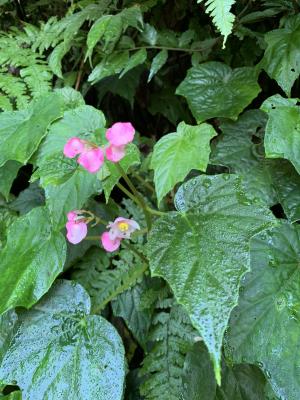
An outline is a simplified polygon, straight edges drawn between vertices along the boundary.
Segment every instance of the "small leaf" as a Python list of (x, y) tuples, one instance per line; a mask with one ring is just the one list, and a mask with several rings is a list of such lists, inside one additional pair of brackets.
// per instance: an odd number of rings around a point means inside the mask
[(233, 119), (237, 119), (238, 116), (243, 110), (258, 94), (261, 90), (257, 82), (256, 72), (253, 68), (247, 67), (232, 69), (228, 66), (220, 62), (213, 62), (208, 62), (192, 67), (188, 72), (186, 77), (177, 88), (176, 94), (186, 97), (191, 110), (198, 123), (210, 118), (217, 117), (224, 117)]
[(58, 281), (51, 290), (32, 310), (19, 312), (19, 320), (15, 334), (9, 343), (8, 348), (0, 366), (0, 374), (3, 382), (10, 384), (16, 381), (22, 392), (23, 400), (49, 399), (74, 400), (121, 400), (123, 396), (123, 385), (125, 374), (125, 367), (124, 350), (121, 339), (114, 327), (101, 316), (89, 315), (90, 309), (90, 300), (87, 294), (81, 286), (69, 281)]
[(269, 32), (265, 35), (265, 40), (267, 44), (267, 47), (265, 51), (264, 57), (261, 62), (261, 64), (271, 78), (275, 79), (279, 85), (285, 92), (287, 96), (290, 96), (292, 86), (300, 73), (300, 51), (299, 47), (300, 37), (300, 15), (295, 15), (286, 20), (284, 28), (273, 30)]
[(241, 294), (238, 308), (233, 312), (227, 338), (231, 356), (235, 362), (246, 362), (258, 364), (263, 370), (278, 397), (293, 400), (298, 400), (300, 390), (299, 373), (300, 375), (299, 358), (300, 325), (299, 292), (300, 272), (299, 268), (300, 240), (300, 230), (299, 225), (291, 225), (286, 223), (257, 235), (250, 242), (251, 258), (251, 271), (246, 276)]
[(233, 175), (222, 174), (214, 176), (201, 176), (189, 181), (180, 188), (176, 195), (175, 204), (180, 213), (174, 212), (160, 218), (155, 222), (149, 235), (148, 254), (152, 276), (161, 276), (169, 283), (178, 302), (186, 308), (193, 324), (202, 337), (210, 353), (214, 366), (216, 378), (219, 384), (221, 378), (220, 373), (221, 349), (223, 337), (232, 310), (237, 304), (240, 280), (249, 268), (249, 239), (255, 234), (275, 224), (276, 220), (268, 208), (251, 202), (244, 193), (240, 177)]
[(210, 140), (217, 134), (212, 126), (204, 123), (197, 126), (192, 126), (181, 122), (178, 126), (176, 132), (164, 136), (155, 144), (153, 154), (151, 160), (151, 168), (154, 169), (154, 179), (157, 198), (159, 203), (166, 194), (174, 187), (176, 183), (183, 181), (187, 175), (193, 168), (205, 172), (208, 163), (210, 151)]
[(131, 56), (128, 62), (128, 63), (119, 76), (119, 78), (121, 78), (129, 71), (139, 65), (144, 63), (146, 61), (147, 57), (147, 51), (144, 49), (140, 49)]
[(153, 59), (151, 65), (149, 76), (147, 82), (149, 83), (153, 77), (153, 76), (157, 74), (157, 73), (163, 66), (166, 62), (168, 58), (168, 51), (166, 50), (161, 50)]
[(42, 207), (34, 209), (29, 213), (24, 216), (17, 219), (8, 230), (6, 247), (1, 251), (0, 272), (0, 314), (16, 306), (30, 307), (39, 300), (41, 296), (47, 292), (57, 275), (62, 271), (66, 255), (66, 247), (65, 240), (61, 233), (52, 231), (49, 221), (49, 213)]
[(94, 84), (106, 77), (120, 73), (127, 66), (129, 59), (129, 51), (123, 51), (121, 52), (116, 52), (102, 59), (102, 61), (96, 66), (88, 77), (88, 81)]

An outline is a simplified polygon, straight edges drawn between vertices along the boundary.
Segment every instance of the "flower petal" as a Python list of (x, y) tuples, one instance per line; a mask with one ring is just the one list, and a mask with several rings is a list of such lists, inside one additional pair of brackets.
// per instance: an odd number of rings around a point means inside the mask
[(110, 239), (109, 232), (105, 232), (101, 235), (101, 239), (102, 245), (106, 251), (111, 252), (112, 252), (118, 249), (120, 245), (121, 241), (121, 239), (120, 238), (116, 238), (113, 240)]
[(65, 156), (69, 158), (73, 158), (77, 155), (81, 153), (84, 149), (84, 142), (80, 139), (78, 137), (74, 137), (70, 139), (69, 139), (67, 143), (65, 144), (63, 152)]
[(77, 244), (83, 240), (86, 237), (87, 233), (87, 224), (83, 222), (80, 222), (70, 221), (66, 223), (67, 234), (66, 236), (69, 242), (73, 244)]
[(120, 146), (110, 145), (106, 150), (106, 158), (110, 161), (115, 163), (120, 161), (125, 155), (125, 145)]
[(99, 148), (93, 148), (82, 152), (77, 161), (81, 166), (91, 173), (95, 173), (100, 169), (104, 162), (104, 155), (102, 149), (98, 147)]
[(120, 146), (125, 145), (133, 141), (135, 130), (131, 123), (127, 122), (118, 122), (114, 124), (106, 131), (106, 137), (110, 144), (116, 146)]

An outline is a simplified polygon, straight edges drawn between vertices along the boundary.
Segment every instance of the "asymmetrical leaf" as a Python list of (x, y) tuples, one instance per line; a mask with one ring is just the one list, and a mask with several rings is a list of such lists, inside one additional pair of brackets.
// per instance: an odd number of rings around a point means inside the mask
[(259, 365), (272, 385), (274, 391), (278, 397), (294, 400), (298, 399), (300, 390), (299, 373), (299, 343), (300, 335), (299, 312), (299, 276), (300, 230), (298, 225), (291, 225), (286, 223), (258, 235), (252, 239), (250, 247), (251, 255), (251, 272), (246, 275), (243, 284), (238, 308), (232, 314), (227, 340), (235, 362), (245, 361)]
[(258, 94), (261, 90), (257, 82), (256, 72), (253, 68), (247, 67), (232, 69), (228, 66), (220, 62), (211, 61), (192, 67), (188, 72), (186, 77), (177, 88), (176, 93), (183, 96), (187, 99), (191, 111), (198, 123), (211, 118), (218, 117), (224, 117), (233, 119), (237, 119), (238, 116), (243, 110)]
[(150, 71), (148, 79), (148, 84), (152, 79), (163, 66), (166, 62), (168, 58), (168, 51), (166, 50), (161, 50), (153, 59), (151, 65)]
[(257, 204), (253, 208), (253, 203), (246, 195), (243, 190), (240, 178), (234, 175), (221, 175), (212, 176), (200, 176), (189, 181), (181, 187), (177, 193), (175, 202), (177, 209), (181, 212), (174, 212), (158, 219), (150, 232), (148, 246), (148, 253), (152, 275), (164, 277), (170, 285), (178, 302), (186, 308), (193, 324), (199, 332), (207, 346), (214, 364), (217, 381), (220, 382), (220, 365), (222, 340), (232, 309), (237, 305), (239, 285), (242, 277), (249, 269), (249, 240), (255, 234), (277, 223), (267, 207)]
[(32, 310), (19, 312), (19, 318), (14, 335), (9, 342), (5, 355), (0, 364), (0, 371), (1, 381), (7, 383), (17, 382), (21, 389), (23, 400), (54, 399), (95, 400), (121, 400), (123, 396), (123, 384), (125, 373), (125, 362), (122, 342), (115, 328), (103, 318), (99, 316), (89, 315), (90, 309), (90, 300), (87, 294), (81, 286), (68, 281), (58, 281), (51, 290)]
[(210, 151), (210, 140), (217, 134), (211, 125), (204, 123), (197, 126), (192, 126), (181, 122), (178, 126), (176, 132), (165, 135), (155, 144), (153, 154), (151, 160), (151, 168), (154, 169), (154, 179), (157, 198), (159, 203), (166, 194), (174, 187), (176, 183), (183, 181), (186, 176), (192, 169), (196, 169), (205, 172), (207, 167)]
[(48, 212), (42, 207), (34, 209), (29, 213), (15, 221), (8, 230), (6, 247), (1, 251), (0, 264), (0, 314), (16, 306), (22, 306), (28, 308), (38, 301), (42, 295), (46, 293), (59, 273), (62, 271), (66, 254), (66, 247), (65, 240), (61, 233), (53, 230), (52, 229)]

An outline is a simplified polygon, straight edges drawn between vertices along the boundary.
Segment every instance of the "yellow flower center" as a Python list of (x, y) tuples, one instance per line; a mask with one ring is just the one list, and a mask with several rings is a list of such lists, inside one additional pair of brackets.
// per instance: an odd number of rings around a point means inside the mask
[(119, 227), (120, 231), (125, 232), (129, 229), (129, 224), (126, 222), (119, 222), (118, 225), (118, 229)]

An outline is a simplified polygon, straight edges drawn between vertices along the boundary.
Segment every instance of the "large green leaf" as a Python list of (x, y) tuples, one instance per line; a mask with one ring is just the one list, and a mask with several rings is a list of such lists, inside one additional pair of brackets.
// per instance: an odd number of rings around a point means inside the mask
[(177, 88), (176, 93), (185, 97), (194, 116), (198, 123), (210, 118), (217, 117), (223, 117), (236, 119), (243, 110), (258, 94), (261, 90), (257, 82), (256, 72), (253, 68), (247, 67), (232, 69), (228, 66), (220, 62), (208, 62), (192, 67), (188, 72), (186, 77)]
[(299, 45), (300, 39), (300, 16), (298, 14), (287, 19), (284, 28), (273, 30), (269, 32), (265, 35), (265, 39), (267, 46), (262, 63), (263, 67), (271, 78), (275, 79), (288, 96), (290, 96), (292, 86), (300, 73), (300, 49)]
[(60, 232), (53, 231), (49, 219), (49, 214), (44, 207), (39, 207), (34, 209), (29, 213), (24, 216), (17, 219), (8, 230), (6, 247), (1, 251), (0, 264), (0, 314), (16, 306), (30, 307), (47, 291), (57, 276), (63, 269), (66, 253), (65, 239)]
[(300, 370), (299, 362), (300, 318), (300, 272), (299, 268), (300, 256), (300, 229), (298, 225), (283, 224), (275, 228), (259, 234), (251, 240), (251, 272), (246, 275), (246, 280), (243, 284), (238, 308), (233, 312), (228, 333), (228, 340), (230, 355), (237, 362), (245, 361), (258, 364), (264, 371), (272, 385), (275, 392), (280, 398), (292, 400), (299, 400), (300, 384), (299, 378)]
[(267, 208), (259, 204), (254, 204), (243, 192), (241, 181), (238, 176), (222, 174), (214, 176), (201, 176), (189, 181), (180, 188), (176, 196), (176, 207), (181, 212), (174, 212), (157, 220), (154, 224), (149, 236), (148, 251), (152, 276), (160, 276), (167, 280), (173, 290), (177, 301), (185, 307), (189, 314), (194, 325), (198, 330), (207, 346), (214, 364), (217, 379), (220, 383), (220, 365), (222, 341), (231, 311), (237, 304), (239, 284), (242, 277), (249, 268), (249, 241), (252, 236), (275, 223), (275, 219)]
[(21, 389), (23, 400), (35, 400), (40, 399), (51, 400), (56, 399), (67, 400), (71, 399), (78, 400), (122, 400), (123, 384), (125, 373), (125, 366), (124, 351), (121, 339), (113, 326), (100, 316), (89, 315), (90, 309), (90, 300), (87, 294), (81, 286), (68, 281), (58, 281), (51, 290), (32, 310), (19, 313), (19, 321), (16, 328), (15, 334), (9, 343), (7, 351), (0, 365), (0, 379), (5, 383), (16, 382)]
[(21, 163), (26, 163), (37, 148), (43, 138), (46, 134), (49, 126), (52, 122), (62, 116), (64, 103), (62, 97), (56, 93), (52, 93), (41, 97), (37, 100), (31, 103), (24, 111), (4, 112), (0, 114), (0, 145), (1, 149), (0, 158), (0, 167), (7, 161), (12, 159)]
[(178, 126), (176, 132), (166, 135), (157, 142), (154, 147), (154, 151), (151, 160), (151, 166), (154, 170), (154, 179), (157, 198), (159, 203), (166, 194), (179, 182), (183, 180), (192, 169), (196, 169), (202, 171), (206, 170), (209, 158), (210, 150), (210, 140), (217, 134), (211, 125), (204, 123), (197, 126), (192, 126), (181, 122)]
[(258, 200), (263, 201), (270, 206), (280, 203), (282, 206), (286, 215), (292, 222), (300, 218), (300, 177), (290, 163), (284, 160), (275, 160), (265, 159), (262, 146), (263, 132), (266, 122), (266, 116), (261, 110), (250, 110), (241, 115), (237, 121), (226, 120), (222, 121), (220, 127), (222, 134), (218, 136), (216, 143), (212, 150), (210, 162), (214, 164), (222, 165), (228, 167), (230, 173), (237, 173), (243, 176), (246, 188), (248, 193)]
[(76, 161), (64, 157), (63, 152), (64, 145), (71, 137), (76, 136), (96, 143), (102, 145), (100, 131), (104, 130), (105, 122), (103, 113), (90, 106), (81, 106), (72, 110), (66, 111), (62, 119), (52, 124), (47, 137), (40, 149), (37, 160), (38, 169), (34, 175), (34, 179), (40, 178), (40, 184), (45, 190), (46, 200), (46, 204), (50, 211), (52, 222), (62, 227), (66, 220), (65, 214), (72, 209), (80, 209), (90, 196), (100, 191), (101, 187), (100, 182), (97, 178), (96, 174), (91, 174), (78, 165)]
[(273, 96), (262, 105), (262, 109), (266, 111), (269, 117), (266, 128), (264, 143), (266, 156), (270, 158), (285, 158), (291, 161), (300, 175), (300, 108), (300, 107), (292, 104), (298, 100), (294, 99), (285, 100), (285, 99), (280, 100), (280, 96)]

